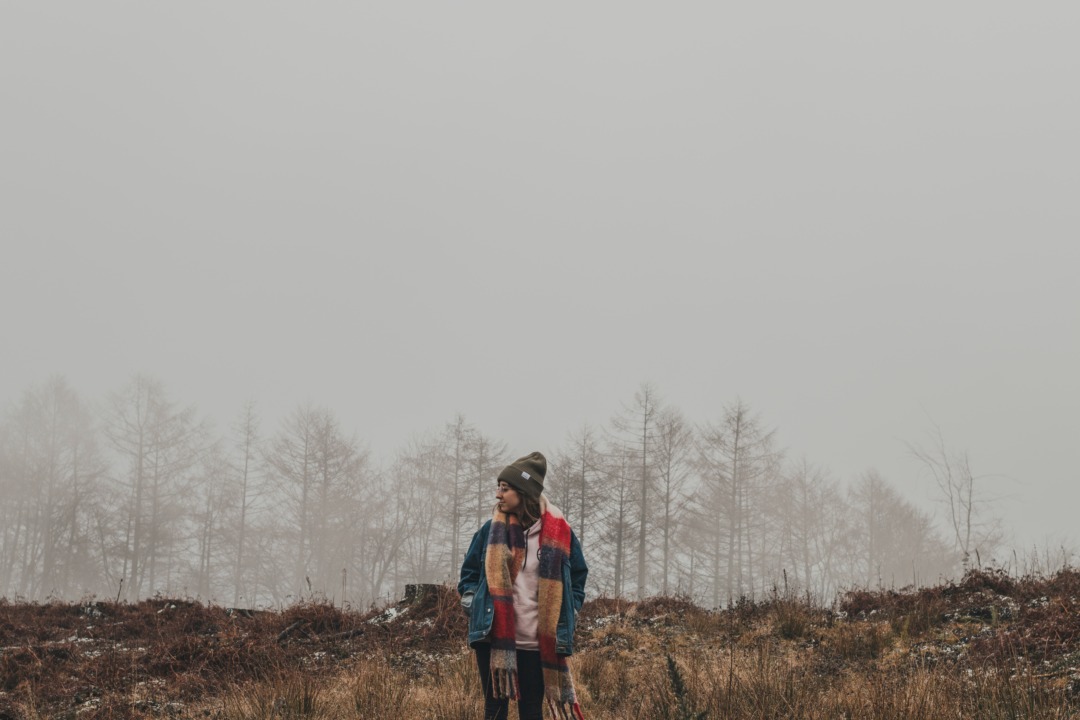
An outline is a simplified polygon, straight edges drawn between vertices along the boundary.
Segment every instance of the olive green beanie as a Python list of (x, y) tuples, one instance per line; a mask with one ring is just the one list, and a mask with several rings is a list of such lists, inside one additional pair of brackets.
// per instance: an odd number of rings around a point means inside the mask
[(543, 491), (543, 483), (547, 466), (546, 458), (539, 452), (533, 452), (516, 460), (502, 470), (498, 477), (498, 481), (506, 483), (521, 493), (538, 500)]

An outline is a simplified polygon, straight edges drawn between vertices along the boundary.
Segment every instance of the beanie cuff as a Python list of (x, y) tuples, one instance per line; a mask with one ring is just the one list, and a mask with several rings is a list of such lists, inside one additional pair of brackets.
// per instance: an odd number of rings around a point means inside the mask
[(513, 465), (509, 465), (502, 471), (498, 477), (498, 482), (504, 482), (512, 487), (521, 493), (538, 500), (543, 492), (543, 487), (542, 482), (537, 480), (536, 476), (529, 472)]

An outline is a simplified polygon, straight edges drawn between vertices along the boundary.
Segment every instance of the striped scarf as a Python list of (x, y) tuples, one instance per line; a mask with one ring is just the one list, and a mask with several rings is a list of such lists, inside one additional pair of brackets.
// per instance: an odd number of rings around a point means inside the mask
[[(546, 700), (555, 718), (584, 720), (576, 696), (567, 657), (556, 653), (556, 633), (563, 597), (562, 563), (570, 555), (571, 530), (561, 512), (541, 495), (542, 512), (540, 536), (538, 618), (538, 637)], [(525, 555), (525, 533), (517, 515), (501, 512), (495, 508), (488, 539), (485, 566), (488, 588), (493, 600), (494, 614), (491, 637), (491, 670), (493, 695), (518, 700), (513, 587)]]

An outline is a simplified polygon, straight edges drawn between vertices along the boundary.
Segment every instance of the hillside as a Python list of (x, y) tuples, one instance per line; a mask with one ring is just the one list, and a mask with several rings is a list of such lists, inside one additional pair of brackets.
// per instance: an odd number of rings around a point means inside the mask
[[(779, 592), (762, 602), (741, 602), (730, 610), (709, 611), (677, 598), (654, 598), (639, 602), (600, 598), (586, 603), (580, 617), (574, 668), (586, 718), (941, 718), (1065, 718), (1080, 714), (1080, 571), (1064, 570), (1051, 577), (1014, 579), (998, 572), (970, 572), (961, 582), (913, 591), (851, 591), (828, 609)], [(361, 613), (312, 602), (277, 612), (238, 611), (175, 599), (154, 599), (137, 603), (31, 604), (0, 602), (0, 720), (20, 718), (367, 718), (385, 717), (462, 719), (480, 717), (475, 666), (463, 643), (467, 623), (452, 589), (439, 588), (416, 601)]]

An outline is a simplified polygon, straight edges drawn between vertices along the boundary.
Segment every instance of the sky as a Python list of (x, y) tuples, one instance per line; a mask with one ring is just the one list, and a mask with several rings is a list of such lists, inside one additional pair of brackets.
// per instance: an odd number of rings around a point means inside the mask
[(329, 407), (378, 457), (389, 458), (412, 434), (440, 426), (459, 413), (518, 454), (555, 448), (584, 423), (605, 424), (645, 381), (696, 423), (712, 422), (738, 397), (760, 414), (791, 458), (805, 457), (845, 482), (874, 467), (915, 501), (931, 503), (932, 487), (907, 449), (937, 424), (950, 447), (964, 451), (1021, 549), (1074, 541), (1080, 482), (1074, 451), (1080, 432), (1080, 133), (1080, 7), (1073, 3), (618, 3), (558, 4), (454, 3), (59, 2), (2, 4), (0, 17), (0, 404), (58, 373), (88, 397), (104, 398), (138, 371), (159, 377), (171, 394), (227, 427), (248, 398), (257, 401), (270, 433), (283, 415), (305, 401)]

